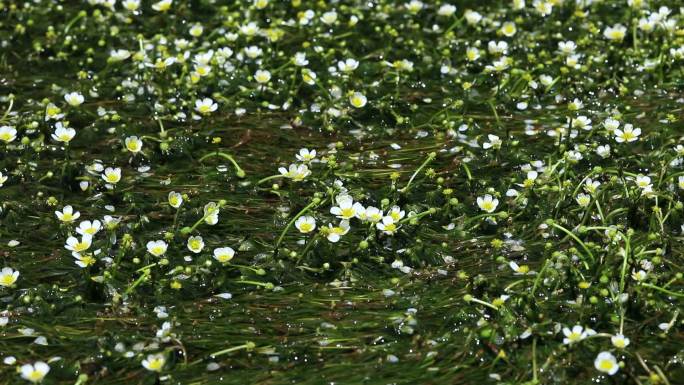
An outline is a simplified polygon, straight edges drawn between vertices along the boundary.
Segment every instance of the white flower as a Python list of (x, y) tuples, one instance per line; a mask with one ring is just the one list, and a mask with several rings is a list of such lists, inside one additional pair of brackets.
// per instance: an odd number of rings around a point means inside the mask
[(168, 201), (169, 205), (176, 209), (180, 207), (183, 203), (183, 199), (182, 194), (178, 193), (174, 191), (170, 191), (168, 195)]
[(619, 127), (620, 123), (620, 122), (612, 118), (607, 118), (603, 123), (604, 127), (610, 132), (612, 133), (613, 132)]
[(589, 332), (590, 329), (585, 330), (581, 325), (575, 325), (572, 330), (566, 327), (561, 330), (565, 336), (563, 340), (563, 344), (572, 344), (580, 341), (584, 339), (594, 333)]
[(106, 182), (111, 184), (115, 184), (119, 182), (121, 178), (121, 169), (117, 167), (118, 168), (115, 168), (107, 167), (101, 177)]
[(601, 183), (599, 181), (595, 181), (590, 178), (587, 178), (584, 185), (584, 190), (589, 193), (592, 194), (596, 192)]
[(151, 354), (146, 357), (142, 362), (142, 366), (148, 370), (155, 372), (161, 372), (165, 364), (166, 360), (165, 356), (162, 354)]
[(509, 263), (509, 267), (518, 275), (534, 274), (534, 272), (529, 270), (529, 266), (527, 265), (521, 265), (523, 266), (518, 265), (515, 261), (510, 261)]
[(540, 83), (546, 87), (547, 87), (553, 84), (554, 80), (553, 77), (543, 74), (539, 76), (539, 79)]
[[(85, 268), (92, 265), (96, 263), (98, 261), (90, 254), (83, 254), (75, 252), (72, 252), (72, 255), (75, 259), (75, 264), (82, 268)], [(99, 254), (99, 250), (95, 250), (97, 251), (95, 252)]]
[(312, 231), (316, 228), (316, 223), (315, 219), (311, 216), (300, 216), (295, 222), (295, 227), (302, 233), (308, 233)]
[(263, 50), (260, 48), (256, 46), (249, 46), (244, 49), (244, 52), (247, 57), (251, 59), (255, 59), (255, 58), (260, 56), (263, 54)]
[(101, 230), (102, 225), (99, 220), (89, 221), (85, 220), (80, 223), (78, 228), (76, 228), (76, 232), (82, 235), (87, 235), (92, 236)]
[(166, 242), (162, 240), (159, 240), (155, 241), (149, 241), (146, 245), (147, 251), (151, 254), (156, 257), (158, 257), (164, 254), (167, 250), (168, 246)]
[(576, 50), (577, 46), (573, 41), (562, 41), (558, 43), (559, 52), (565, 55), (569, 55), (574, 54), (575, 50)]
[(423, 9), (424, 5), (424, 3), (418, 0), (411, 0), (410, 2), (405, 4), (406, 9), (410, 12), (414, 14), (417, 13)]
[(636, 178), (635, 182), (638, 187), (642, 189), (644, 189), (651, 185), (651, 178), (647, 176), (642, 175), (638, 175)]
[(126, 138), (125, 139), (125, 146), (127, 150), (133, 153), (137, 153), (141, 151), (143, 143), (141, 139), (140, 139), (136, 136), (130, 136)]
[(123, 61), (131, 57), (131, 52), (125, 49), (114, 49), (110, 51), (109, 52), (109, 58), (113, 61)]
[(490, 134), (488, 134), (488, 138), (489, 142), (485, 142), (482, 147), (485, 149), (490, 149), (488, 148), (496, 149), (500, 149), (501, 145), (502, 145), (502, 141), (498, 136)]
[(327, 25), (331, 25), (335, 23), (336, 22), (338, 17), (337, 12), (333, 11), (324, 12), (320, 19), (323, 23)]
[(497, 207), (499, 202), (498, 199), (494, 198), (489, 194), (487, 194), (483, 197), (478, 197), (477, 200), (477, 204), (481, 210), (486, 211), (484, 212), (490, 213), (496, 210)]
[(509, 68), (510, 64), (510, 60), (507, 56), (502, 56), (502, 57), (498, 59), (493, 61), (491, 65), (487, 65), (485, 68), (485, 71), (490, 72), (501, 72)]
[(599, 353), (594, 362), (595, 368), (601, 372), (606, 373), (610, 375), (614, 375), (618, 370), (619, 366), (615, 357), (609, 352), (604, 351), (604, 352)]
[(480, 53), (478, 48), (474, 47), (468, 47), (466, 50), (466, 59), (469, 61), (475, 61), (480, 58)]
[(348, 220), (355, 217), (359, 209), (363, 210), (363, 206), (357, 202), (355, 203), (351, 197), (347, 195), (341, 195), (336, 198), (338, 206), (334, 206), (330, 208), (330, 213), (341, 219), (344, 219)]
[(631, 275), (632, 279), (636, 280), (634, 281), (640, 282), (646, 279), (647, 278), (647, 274), (644, 270), (640, 270), (638, 271), (633, 271)]
[(9, 267), (4, 267), (0, 272), (0, 286), (9, 287), (13, 285), (17, 280), (20, 272)]
[(465, 17), (468, 24), (473, 25), (477, 24), (482, 19), (482, 15), (479, 13), (475, 11), (470, 10), (466, 10), (464, 14), (464, 18)]
[(404, 218), (405, 214), (405, 211), (403, 210), (398, 206), (394, 206), (387, 212), (387, 216), (388, 216), (392, 217), (395, 222), (397, 222)]
[(580, 207), (587, 207), (591, 202), (591, 196), (587, 194), (581, 193), (577, 195), (576, 200)]
[(383, 214), (381, 210), (373, 206), (369, 206), (365, 208), (364, 213), (365, 220), (369, 221), (373, 223), (376, 223), (382, 220), (383, 216)]
[(515, 35), (517, 31), (516, 23), (512, 22), (505, 22), (502, 26), (500, 30), (503, 35), (507, 37), (511, 37)]
[(167, 11), (171, 8), (173, 0), (162, 0), (152, 5), (152, 9), (159, 12), (163, 12)]
[(140, 6), (140, 0), (124, 0), (122, 3), (123, 7), (127, 10), (131, 12), (134, 12), (138, 10)]
[(247, 24), (240, 26), (240, 31), (243, 35), (248, 36), (253, 36), (257, 35), (260, 31), (260, 29), (257, 23), (255, 22), (248, 22)]
[(619, 349), (623, 349), (624, 348), (630, 344), (630, 339), (625, 337), (621, 334), (617, 334), (611, 337), (611, 341), (613, 345), (614, 346)]
[(52, 120), (58, 120), (60, 119), (65, 115), (61, 113), (61, 109), (58, 107), (53, 103), (49, 103), (46, 107), (45, 114), (45, 121)]
[(202, 114), (208, 114), (217, 110), (218, 106), (211, 98), (205, 98), (200, 100), (200, 99), (196, 100), (195, 105), (195, 110)]
[(610, 151), (611, 149), (609, 145), (601, 145), (596, 148), (596, 153), (604, 159), (609, 157), (610, 155)]
[(607, 27), (604, 31), (603, 34), (606, 39), (613, 41), (621, 41), (624, 39), (626, 32), (626, 27), (620, 24), (617, 24), (611, 27)]
[(340, 71), (350, 73), (348, 72), (353, 72), (359, 66), (359, 62), (353, 58), (349, 58), (343, 61), (339, 61), (337, 65)]
[(364, 107), (367, 103), (367, 99), (365, 95), (359, 92), (354, 92), (353, 94), (349, 96), (349, 101), (352, 106), (356, 108), (360, 108)]
[(214, 202), (209, 202), (203, 207), (204, 219), (205, 223), (211, 225), (215, 225), (218, 221), (218, 216), (220, 209), (218, 205)]
[(441, 16), (449, 17), (453, 15), (455, 13), (456, 9), (457, 8), (453, 5), (449, 4), (445, 4), (441, 5), (437, 12), (438, 15)]
[(568, 104), (568, 109), (572, 111), (575, 111), (580, 110), (584, 108), (584, 104), (583, 103), (580, 99), (576, 98), (573, 101)]
[(296, 53), (295, 53), (293, 61), (295, 65), (301, 67), (305, 66), (309, 64), (309, 62), (306, 58), (306, 53), (304, 52), (298, 52)]
[(515, 10), (521, 10), (525, 8), (525, 0), (513, 0), (512, 8)]
[(192, 236), (188, 238), (187, 243), (187, 248), (191, 251), (196, 254), (201, 252), (204, 247), (204, 243), (202, 237), (200, 236)]
[[(678, 186), (679, 188), (684, 190), (684, 176), (679, 176), (678, 179)], [(1, 183), (0, 185), (1, 187)]]
[(538, 13), (542, 16), (547, 16), (551, 14), (553, 9), (553, 4), (555, 4), (550, 1), (544, 0), (534, 0), (533, 2), (533, 6)]
[(1, 173), (0, 171), (0, 187), (2, 187), (4, 183), (8, 180), (8, 177), (3, 175), (2, 171)]
[(198, 37), (201, 36), (204, 31), (204, 29), (202, 25), (198, 24), (194, 24), (189, 30), (189, 34), (194, 37)]
[(77, 106), (81, 105), (84, 101), (84, 96), (81, 94), (77, 92), (72, 92), (64, 95), (64, 98), (67, 103), (72, 106)]
[(61, 212), (59, 211), (55, 211), (55, 213), (59, 220), (63, 222), (72, 222), (80, 217), (80, 212), (76, 211), (74, 213), (72, 205), (68, 205), (63, 208)]
[(592, 123), (590, 119), (588, 117), (581, 115), (572, 120), (572, 126), (573, 128), (577, 128), (585, 130), (591, 130), (592, 128)]
[(305, 179), (311, 173), (306, 165), (301, 165), (291, 164), (288, 169), (281, 167), (278, 169), (281, 175), (294, 181), (301, 181)]
[(376, 228), (381, 231), (385, 234), (389, 235), (393, 235), (401, 226), (398, 226), (392, 216), (386, 216), (382, 218), (382, 222), (380, 222), (376, 223)]
[(635, 128), (630, 124), (625, 124), (623, 130), (617, 129), (614, 130), (615, 137), (615, 141), (619, 143), (628, 142), (632, 142), (637, 141), (641, 133), (641, 128)]
[(334, 243), (338, 242), (341, 236), (347, 234), (350, 228), (348, 220), (341, 220), (338, 226), (333, 226), (332, 224), (328, 224), (328, 229), (327, 238), (330, 242)]
[(271, 80), (271, 75), (269, 71), (265, 70), (257, 70), (255, 73), (254, 78), (258, 83), (263, 84), (267, 83)]
[(58, 122), (55, 126), (56, 128), (54, 132), (51, 136), (55, 141), (66, 143), (68, 144), (74, 137), (76, 133), (75, 129), (64, 126), (62, 122)]
[(488, 51), (490, 54), (497, 55), (504, 54), (508, 51), (508, 45), (509, 44), (504, 41), (498, 41), (500, 42), (493, 41), (489, 41), (488, 46)]
[(317, 78), (317, 77), (316, 73), (306, 68), (303, 68), (301, 74), (302, 78), (305, 83), (309, 85), (314, 85)]
[(40, 383), (44, 378), (50, 370), (50, 368), (48, 364), (42, 361), (38, 361), (33, 364), (26, 364), (22, 365), (20, 369), (22, 378), (29, 381), (33, 383)]
[(317, 155), (316, 150), (308, 150), (307, 148), (303, 148), (301, 149), (300, 149), (298, 154), (295, 155), (296, 159), (302, 162), (309, 162), (315, 159), (316, 155)]
[(0, 126), (0, 140), (6, 142), (4, 143), (9, 143), (15, 140), (16, 138), (17, 131), (14, 127), (8, 126)]
[(92, 236), (88, 234), (82, 234), (81, 241), (79, 241), (76, 237), (72, 236), (68, 237), (66, 242), (65, 249), (73, 252), (80, 253), (86, 250), (91, 247), (92, 241)]
[(220, 247), (222, 248), (218, 248), (214, 249), (213, 253), (214, 259), (215, 259), (221, 263), (226, 263), (230, 261), (234, 257), (235, 253), (235, 251), (230, 247)]

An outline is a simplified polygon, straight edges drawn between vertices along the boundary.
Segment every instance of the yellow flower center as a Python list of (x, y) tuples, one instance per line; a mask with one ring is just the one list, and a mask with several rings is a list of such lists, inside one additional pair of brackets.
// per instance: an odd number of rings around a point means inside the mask
[(81, 259), (81, 262), (87, 266), (89, 266), (95, 263), (96, 261), (92, 256), (88, 255), (87, 256), (83, 256)]
[(162, 360), (158, 359), (154, 359), (150, 361), (148, 365), (149, 369), (155, 371), (160, 371), (163, 366), (164, 362)]
[(11, 275), (2, 275), (4, 276), (0, 277), (0, 282), (1, 282), (3, 286), (9, 286), (13, 284), (14, 282), (14, 277)]
[(602, 360), (599, 365), (600, 368), (606, 371), (610, 371), (613, 367), (613, 362), (609, 360)]
[(357, 107), (361, 107), (363, 104), (363, 99), (359, 96), (354, 96), (351, 101), (353, 106)]
[(350, 208), (345, 208), (341, 210), (341, 216), (346, 218), (350, 218), (354, 216), (355, 215), (355, 211), (353, 207), (348, 207)]
[(128, 151), (136, 152), (139, 151), (140, 147), (138, 142), (134, 141), (132, 141), (127, 144)]
[(43, 374), (38, 371), (34, 370), (29, 374), (29, 378), (33, 381), (37, 381), (43, 378)]

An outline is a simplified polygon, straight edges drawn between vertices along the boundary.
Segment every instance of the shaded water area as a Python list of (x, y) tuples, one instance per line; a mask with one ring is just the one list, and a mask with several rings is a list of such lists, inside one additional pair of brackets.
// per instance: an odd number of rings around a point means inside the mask
[[(433, 4), (416, 16), (390, 2), (270, 3), (264, 11), (249, 3), (215, 5), (213, 1), (180, 2), (164, 14), (144, 5), (142, 15), (100, 5), (49, 2), (45, 5), (0, 1), (0, 125), (17, 128), (16, 140), (1, 142), (0, 171), (9, 178), (0, 189), (0, 264), (21, 272), (15, 285), (0, 288), (0, 313), (8, 323), (0, 327), (0, 384), (26, 383), (16, 368), (40, 360), (50, 364), (45, 384), (586, 384), (684, 384), (684, 335), (680, 313), (684, 296), (682, 181), (682, 81), (681, 61), (662, 61), (653, 72), (638, 68), (643, 61), (682, 44), (682, 11), (673, 12), (677, 32), (661, 37), (627, 36), (622, 48), (605, 43), (591, 27), (627, 23), (639, 13), (616, 1), (587, 7), (588, 21), (576, 14), (579, 5), (558, 3), (553, 20), (541, 23), (531, 5), (516, 18), (507, 4), (457, 2), (454, 18), (440, 19)], [(516, 20), (519, 33), (508, 40), (516, 65), (506, 72), (489, 72), (464, 60), (466, 46), (502, 37), (495, 25), (468, 26), (462, 12), (476, 8), (489, 19)], [(406, 213), (392, 235), (366, 220), (351, 218), (351, 230), (332, 243), (328, 230), (341, 222), (330, 211), (342, 194), (387, 213), (396, 205)], [(83, 268), (64, 244), (86, 218), (104, 223), (87, 250), (95, 260)], [(582, 45), (586, 67), (573, 73), (555, 53), (557, 28)], [(301, 148), (316, 149), (317, 157), (302, 182), (282, 177), (277, 169), (294, 163)], [(226, 46), (236, 53), (223, 63), (210, 60), (211, 74), (193, 81), (193, 56)], [(346, 22), (331, 27), (301, 24), (301, 13), (310, 7), (319, 15), (334, 8)], [(604, 122), (612, 118), (641, 129), (639, 140), (621, 144)], [(600, 351), (611, 351), (622, 364), (615, 375), (596, 370), (594, 361)], [(249, 35), (240, 28), (251, 21), (283, 32), (281, 40)], [(305, 50), (318, 77), (309, 85), (291, 56)], [(354, 75), (336, 74), (327, 68), (350, 56), (362, 63)], [(579, 325), (597, 332), (569, 345), (562, 329)], [(77, 130), (69, 144), (51, 138), (58, 121)], [(305, 214), (316, 218), (317, 230), (304, 235), (293, 223)], [(211, 97), (220, 107), (208, 115), (195, 111), (195, 100)], [(140, 361), (161, 352), (165, 360), (163, 371), (148, 370)], [(218, 263), (211, 250), (229, 245), (236, 253), (227, 264)], [(55, 214), (69, 204), (81, 215), (73, 224), (59, 220)], [(262, 59), (237, 58), (253, 43), (266, 50)], [(159, 239), (169, 243), (167, 252), (155, 257), (146, 244)], [(86, 99), (81, 105), (69, 107), (62, 95), (78, 90)], [(108, 184), (102, 174), (105, 167), (121, 168), (121, 180)], [(255, 86), (254, 70), (271, 69), (273, 80)], [(220, 205), (218, 223), (207, 223), (206, 203)], [(142, 140), (142, 152), (131, 151), (123, 142), (133, 134)], [(199, 253), (185, 246), (190, 236), (201, 236), (205, 246)], [(354, 109), (351, 91), (363, 91), (369, 104)], [(611, 345), (610, 337), (619, 333), (631, 339), (624, 349)], [(189, 38), (187, 30), (196, 22), (204, 25), (204, 35)], [(131, 58), (112, 60), (111, 49), (130, 49)], [(488, 194), (498, 202), (488, 211), (477, 200)], [(170, 192), (184, 194), (179, 209), (169, 204)], [(591, 118), (594, 127), (572, 125), (579, 115)], [(404, 72), (394, 60), (412, 59), (413, 70)], [(61, 108), (62, 118), (49, 118), (50, 102)], [(532, 81), (547, 72), (554, 81), (544, 86)], [(641, 176), (649, 176), (650, 193), (637, 184)], [(177, 61), (162, 69), (155, 60), (171, 57)], [(182, 37), (192, 41), (185, 49), (172, 41)], [(352, 15), (362, 16), (357, 27), (346, 23)], [(601, 181), (598, 189), (587, 188), (587, 180)], [(608, 157), (596, 150), (609, 143)]]

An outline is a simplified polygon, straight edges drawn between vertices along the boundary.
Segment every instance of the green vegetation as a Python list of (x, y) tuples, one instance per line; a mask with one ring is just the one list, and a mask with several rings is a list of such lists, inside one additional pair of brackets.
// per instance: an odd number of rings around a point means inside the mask
[(636, 0), (392, 1), (161, 0), (0, 1), (0, 383), (61, 385), (114, 384), (605, 384), (672, 385), (684, 383), (684, 123), (684, 10), (677, 1)]

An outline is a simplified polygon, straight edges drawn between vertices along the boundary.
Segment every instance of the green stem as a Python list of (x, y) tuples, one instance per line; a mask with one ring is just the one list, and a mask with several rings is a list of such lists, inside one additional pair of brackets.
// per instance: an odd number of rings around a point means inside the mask
[(556, 222), (552, 222), (551, 225), (556, 228), (562, 231), (575, 240), (586, 252), (591, 259), (592, 263), (595, 259), (591, 251), (590, 250), (583, 241), (579, 239), (576, 235), (564, 227), (560, 225), (559, 226)]
[(655, 285), (647, 283), (641, 283), (640, 286), (641, 286), (653, 289), (659, 291), (668, 295), (680, 298), (684, 298), (684, 293), (677, 293), (667, 289), (665, 289)]
[(437, 156), (436, 152), (431, 152), (426, 159), (413, 174), (409, 180), (407, 184), (401, 191), (402, 192), (407, 192), (411, 184), (420, 171), (430, 162)]
[(200, 163), (207, 159), (211, 157), (218, 156), (226, 159), (230, 161), (233, 165), (236, 171), (237, 176), (240, 178), (245, 178), (246, 174), (243, 169), (242, 169), (231, 155), (223, 152), (216, 151), (205, 155), (199, 159)]
[(262, 183), (267, 181), (270, 180), (283, 177), (284, 176), (279, 174), (277, 175), (273, 175), (263, 178), (256, 183), (258, 185), (262, 184)]
[(321, 203), (321, 198), (314, 198), (312, 201), (291, 219), (281, 233), (275, 245), (276, 252), (285, 235), (290, 228), (298, 218), (320, 203)]
[(150, 270), (148, 269), (143, 272), (143, 273), (133, 284), (126, 289), (125, 294), (128, 295), (150, 275)]

